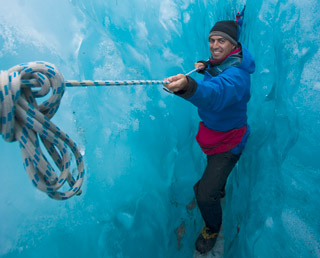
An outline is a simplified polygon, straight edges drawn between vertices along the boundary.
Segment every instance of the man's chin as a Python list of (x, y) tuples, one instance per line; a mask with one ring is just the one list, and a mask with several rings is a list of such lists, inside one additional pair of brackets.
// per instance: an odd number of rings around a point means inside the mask
[(218, 60), (222, 58), (222, 55), (212, 55), (213, 59)]

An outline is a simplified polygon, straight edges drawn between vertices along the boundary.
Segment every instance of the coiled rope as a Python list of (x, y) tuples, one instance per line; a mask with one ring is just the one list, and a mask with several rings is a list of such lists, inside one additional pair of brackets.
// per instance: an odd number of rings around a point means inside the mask
[[(52, 198), (59, 200), (67, 199), (81, 192), (80, 188), (82, 184), (84, 176), (84, 169), (83, 158), (75, 142), (54, 124), (50, 120), (57, 110), (64, 92), (63, 77), (59, 71), (51, 64), (40, 62), (33, 62), (31, 63), (18, 65), (6, 71), (1, 71), (0, 78), (0, 96), (1, 134), (6, 142), (19, 141), (23, 159), (24, 166), (31, 181), (37, 188), (46, 193)], [(41, 88), (37, 91), (33, 91), (30, 87), (21, 88), (21, 80), (35, 79)], [(78, 175), (75, 180), (70, 172), (71, 158), (69, 152), (67, 151), (68, 147), (72, 152), (75, 157), (77, 165)], [(52, 158), (56, 166), (60, 171), (59, 176), (53, 167), (43, 153), (40, 146), (39, 137)], [(35, 98), (44, 97), (50, 90), (51, 87), (52, 93), (49, 99), (38, 105)], [(59, 190), (67, 180), (70, 189), (64, 192)]]
[[(64, 93), (65, 87), (76, 86), (107, 86), (130, 85), (165, 84), (169, 82), (148, 80), (119, 81), (64, 81), (62, 74), (58, 71), (54, 65), (44, 62), (32, 62), (13, 67), (7, 71), (0, 71), (0, 131), (5, 141), (11, 142), (15, 141), (19, 141), (23, 159), (23, 163), (29, 177), (33, 184), (39, 189), (44, 192), (50, 197), (57, 200), (64, 200), (81, 193), (80, 189), (83, 182), (85, 172), (84, 169), (83, 157), (80, 152), (79, 148), (73, 140), (53, 123), (50, 120), (58, 110), (61, 99)], [(75, 179), (71, 172), (71, 157), (67, 148), (69, 148), (74, 156), (77, 168), (77, 175)], [(57, 173), (42, 151), (39, 139), (51, 157), (60, 173)], [(51, 95), (49, 99), (40, 104), (37, 103), (36, 98), (43, 97), (49, 93), (51, 88)], [(66, 181), (70, 188), (66, 192), (61, 189)], [(34, 90), (37, 86), (40, 90)]]

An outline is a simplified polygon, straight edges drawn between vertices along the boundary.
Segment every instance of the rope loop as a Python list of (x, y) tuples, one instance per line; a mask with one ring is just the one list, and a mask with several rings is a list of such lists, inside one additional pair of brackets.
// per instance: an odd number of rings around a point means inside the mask
[(6, 71), (1, 71), (0, 74), (0, 123), (0, 131), (3, 136), (4, 140), (9, 142), (14, 141), (14, 127), (15, 121), (14, 117), (15, 109), (15, 104), (19, 98), (20, 92), (20, 86), (18, 82), (20, 81), (20, 74), (16, 72), (10, 74)]
[[(32, 62), (13, 67), (7, 71), (1, 71), (0, 76), (0, 132), (6, 142), (19, 141), (23, 159), (24, 166), (31, 181), (37, 188), (46, 193), (53, 199), (62, 200), (67, 199), (81, 192), (80, 188), (84, 178), (84, 169), (83, 158), (75, 142), (66, 134), (50, 121), (58, 109), (65, 89), (63, 76), (52, 64), (44, 62)], [(68, 149), (74, 154), (78, 174), (75, 180), (70, 171), (73, 164)], [(50, 163), (42, 151), (42, 145), (44, 146), (51, 157), (60, 173), (56, 173), (55, 169)], [(36, 86), (32, 84), (33, 87), (21, 87), (22, 80), (29, 80), (36, 81)], [(52, 93), (50, 97), (41, 104), (37, 103), (36, 99), (45, 96), (50, 92)], [(70, 189), (64, 192), (59, 190), (67, 180)], [(39, 138), (42, 143), (40, 146)]]

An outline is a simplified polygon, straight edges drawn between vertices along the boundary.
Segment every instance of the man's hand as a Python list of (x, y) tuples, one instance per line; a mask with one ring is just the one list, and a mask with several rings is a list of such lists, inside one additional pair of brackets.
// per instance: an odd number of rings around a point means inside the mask
[(194, 64), (194, 67), (199, 70), (204, 70), (206, 68), (205, 64), (201, 62), (198, 62)]
[(179, 75), (173, 76), (165, 79), (163, 80), (171, 82), (168, 84), (164, 84), (164, 85), (168, 90), (173, 92), (177, 92), (181, 90), (187, 90), (188, 86), (188, 81), (186, 76), (182, 74), (177, 74)]

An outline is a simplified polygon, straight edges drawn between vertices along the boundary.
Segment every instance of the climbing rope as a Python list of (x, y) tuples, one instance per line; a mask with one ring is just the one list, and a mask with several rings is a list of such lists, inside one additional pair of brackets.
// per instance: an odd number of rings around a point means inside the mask
[[(33, 184), (39, 189), (44, 192), (50, 197), (57, 200), (64, 200), (76, 195), (81, 194), (81, 187), (84, 177), (84, 168), (83, 157), (80, 152), (79, 148), (73, 140), (50, 120), (58, 110), (61, 99), (64, 93), (65, 87), (82, 86), (106, 86), (129, 85), (143, 85), (166, 84), (166, 81), (144, 80), (116, 81), (64, 81), (62, 74), (58, 71), (54, 65), (44, 62), (31, 62), (13, 67), (7, 71), (0, 71), (0, 132), (6, 142), (19, 141), (23, 159), (23, 163), (29, 177)], [(75, 161), (77, 168), (77, 174), (76, 178), (72, 175), (71, 168), (71, 157), (68, 150), (69, 149), (75, 157)], [(55, 169), (48, 160), (42, 150), (42, 144), (52, 159), (59, 172), (58, 174)], [(40, 98), (45, 96), (51, 91), (51, 95), (49, 99), (40, 104), (37, 103), (36, 98)], [(66, 181), (70, 188), (66, 191), (60, 190)], [(42, 143), (40, 146), (39, 138)]]
[[(67, 199), (81, 192), (80, 188), (84, 178), (84, 169), (83, 158), (78, 147), (74, 141), (54, 124), (50, 120), (58, 109), (64, 90), (63, 77), (60, 73), (53, 65), (42, 62), (33, 62), (31, 63), (18, 65), (6, 71), (1, 71), (0, 76), (0, 132), (6, 142), (19, 141), (23, 159), (23, 163), (29, 177), (32, 182), (37, 188), (46, 193), (52, 198), (59, 200)], [(21, 80), (25, 80), (34, 79), (41, 88), (36, 91), (28, 87), (21, 88)], [(78, 174), (75, 180), (70, 171), (71, 167), (71, 158), (67, 148), (71, 150), (75, 158)], [(59, 175), (55, 170), (42, 151), (39, 138), (50, 155), (56, 166), (60, 171)], [(49, 99), (38, 105), (36, 98), (43, 97), (51, 90), (52, 94)], [(70, 189), (66, 191), (59, 191), (66, 181), (69, 185)]]
[[(163, 84), (167, 84), (168, 82), (167, 81), (151, 80), (135, 80), (115, 81), (109, 81), (111, 80), (105, 81), (84, 81), (68, 80), (62, 83), (66, 87), (73, 87), (86, 86), (84, 87), (91, 86), (120, 86), (141, 85), (150, 85)], [(34, 80), (23, 80), (21, 81), (22, 87), (35, 87), (39, 86), (37, 81), (33, 79)]]

